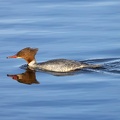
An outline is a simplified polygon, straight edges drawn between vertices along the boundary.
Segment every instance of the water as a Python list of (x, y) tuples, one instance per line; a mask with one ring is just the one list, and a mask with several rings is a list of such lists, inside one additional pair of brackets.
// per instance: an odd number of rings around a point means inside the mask
[[(0, 120), (27, 120), (25, 119), (34, 120), (40, 120), (38, 119), (47, 120), (86, 120), (90, 119), (97, 120), (120, 120), (120, 78), (120, 65), (119, 52), (120, 44), (119, 40), (120, 36), (119, 31), (120, 33), (120, 1), (118, 0), (68, 0), (61, 0), (57, 1), (53, 0), (15, 0), (0, 0), (0, 67), (1, 65), (0, 74)], [(69, 75), (60, 76), (40, 71), (35, 73), (32, 71), (27, 71), (19, 67), (25, 64), (25, 61), (21, 59), (6, 59), (7, 56), (12, 55), (23, 48), (28, 47), (40, 48), (36, 57), (38, 62), (59, 58), (64, 58), (88, 62), (94, 64), (101, 64), (104, 68), (95, 70), (89, 69), (82, 70)], [(24, 77), (23, 81), (17, 81), (18, 77), (17, 74), (27, 75), (34, 81), (27, 81)], [(7, 75), (14, 75), (14, 79), (13, 79)]]

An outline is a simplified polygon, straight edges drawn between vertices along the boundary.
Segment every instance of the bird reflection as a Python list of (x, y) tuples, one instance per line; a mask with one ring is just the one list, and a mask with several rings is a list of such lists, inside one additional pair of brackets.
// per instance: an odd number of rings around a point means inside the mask
[(17, 74), (13, 75), (7, 74), (7, 76), (12, 78), (12, 79), (16, 80), (21, 83), (26, 84), (30, 84), (28, 85), (34, 84), (38, 84), (40, 83), (36, 80), (36, 76), (35, 71), (28, 69), (27, 68), (25, 73)]

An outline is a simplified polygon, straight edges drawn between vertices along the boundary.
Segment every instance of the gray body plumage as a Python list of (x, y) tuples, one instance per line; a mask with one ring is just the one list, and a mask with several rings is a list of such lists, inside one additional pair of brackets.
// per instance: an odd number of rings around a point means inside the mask
[(78, 61), (63, 59), (53, 59), (55, 60), (51, 60), (44, 62), (36, 64), (36, 68), (39, 69), (48, 71), (59, 72), (68, 72), (84, 68), (90, 68), (88, 67), (92, 68), (99, 67), (96, 65), (91, 65), (84, 63), (78, 62)]

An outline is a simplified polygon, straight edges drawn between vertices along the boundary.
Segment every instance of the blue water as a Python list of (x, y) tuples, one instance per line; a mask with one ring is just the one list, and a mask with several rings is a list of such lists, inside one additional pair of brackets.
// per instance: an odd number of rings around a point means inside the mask
[[(116, 120), (120, 120), (120, 52), (119, 54), (120, 48), (120, 0), (45, 0), (0, 0), (0, 67), (1, 65), (0, 74), (0, 120), (50, 120)], [(38, 62), (59, 58), (63, 58), (81, 61), (85, 61), (88, 63), (103, 65), (103, 69), (95, 69), (97, 70), (87, 69), (78, 71), (69, 75), (65, 75), (61, 76), (55, 75), (41, 71), (35, 72), (30, 72), (19, 67), (27, 63), (21, 59), (6, 59), (7, 56), (13, 55), (24, 47), (30, 47), (39, 48), (36, 58)], [(7, 75), (17, 75), (19, 74), (25, 75), (27, 74), (34, 78), (34, 81), (28, 84), (29, 81), (18, 81)], [(34, 84), (36, 80), (38, 84)]]

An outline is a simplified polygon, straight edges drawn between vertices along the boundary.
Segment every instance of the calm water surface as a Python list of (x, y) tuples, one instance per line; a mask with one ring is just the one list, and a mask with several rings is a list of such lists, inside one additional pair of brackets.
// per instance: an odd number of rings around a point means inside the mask
[[(57, 0), (59, 1), (51, 0), (0, 0), (0, 67), (1, 65), (0, 74), (0, 120), (27, 120), (25, 119), (33, 120), (79, 120), (120, 120), (120, 52), (119, 54), (120, 48), (120, 1), (118, 0)], [(19, 67), (27, 62), (21, 59), (6, 59), (6, 56), (13, 55), (24, 47), (35, 47), (39, 48), (38, 54), (36, 56), (37, 61), (40, 62), (57, 58), (64, 58), (82, 61), (89, 63), (103, 65), (103, 68), (95, 70), (89, 69), (78, 71), (69, 75), (60, 76), (40, 71), (36, 72), (22, 69)], [(14, 80), (21, 76), (22, 74), (23, 80)]]

